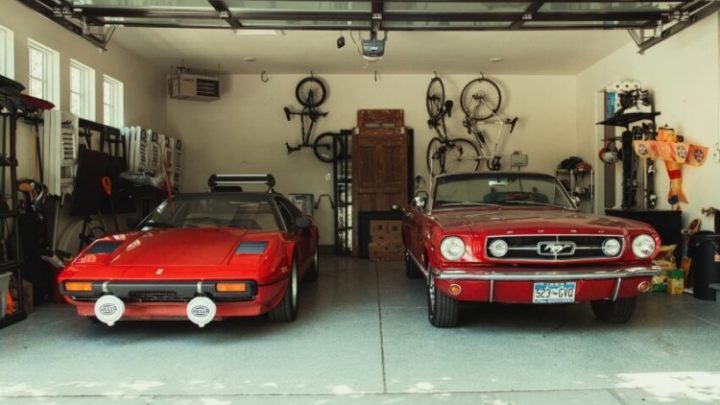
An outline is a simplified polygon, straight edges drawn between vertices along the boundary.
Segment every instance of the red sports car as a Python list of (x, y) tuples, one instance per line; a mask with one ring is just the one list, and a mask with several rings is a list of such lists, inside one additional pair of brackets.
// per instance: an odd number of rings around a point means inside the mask
[(580, 213), (564, 188), (554, 176), (514, 172), (510, 173), (470, 173), (448, 174), (436, 177), (428, 200), (417, 196), (403, 221), (403, 238), (406, 249), (406, 270), (409, 277), (424, 276), (427, 281), (428, 316), (431, 323), (438, 327), (452, 327), (458, 323), (458, 305), (460, 301), (542, 304), (590, 302), (596, 317), (603, 321), (620, 323), (628, 321), (633, 314), (638, 294), (648, 290), (652, 276), (660, 271), (651, 264), (659, 250), (660, 240), (654, 229), (647, 224), (619, 218)]
[(270, 187), (275, 183), (271, 176), (217, 176), (211, 177), (213, 192), (177, 195), (165, 201), (140, 223), (137, 231), (108, 236), (95, 241), (85, 249), (59, 276), (60, 291), (68, 302), (75, 306), (79, 315), (94, 318), (111, 326), (119, 320), (188, 319), (201, 327), (215, 319), (266, 314), (274, 321), (291, 321), (295, 319), (298, 306), (298, 282), (302, 279), (313, 281), (318, 278), (318, 231), (311, 218), (302, 214), (294, 205), (279, 193), (270, 192), (236, 192), (238, 183), (269, 181)]

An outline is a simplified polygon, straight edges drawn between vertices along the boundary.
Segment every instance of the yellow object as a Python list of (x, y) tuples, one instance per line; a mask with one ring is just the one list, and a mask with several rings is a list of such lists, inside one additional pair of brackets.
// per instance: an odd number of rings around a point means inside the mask
[(681, 269), (677, 269), (669, 272), (668, 284), (668, 288), (667, 290), (668, 294), (673, 295), (678, 295), (683, 293), (684, 285), (684, 273)]
[(90, 282), (79, 282), (67, 281), (69, 282), (65, 282), (65, 290), (69, 292), (91, 292), (92, 290), (92, 283)]
[(247, 285), (244, 283), (218, 283), (216, 286), (216, 290), (219, 292), (245, 292), (247, 289)]

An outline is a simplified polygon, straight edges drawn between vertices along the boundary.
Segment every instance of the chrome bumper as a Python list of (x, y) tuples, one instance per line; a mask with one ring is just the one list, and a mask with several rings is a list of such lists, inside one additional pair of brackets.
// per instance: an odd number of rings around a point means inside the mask
[(436, 268), (430, 268), (436, 278), (442, 280), (470, 280), (493, 281), (551, 281), (582, 280), (617, 279), (637, 277), (651, 277), (660, 273), (660, 268), (656, 266), (604, 267), (583, 266), (579, 267), (558, 269), (557, 267), (545, 268), (535, 268), (531, 271), (523, 270), (516, 268), (502, 268), (475, 269), (471, 270), (449, 269), (441, 271)]

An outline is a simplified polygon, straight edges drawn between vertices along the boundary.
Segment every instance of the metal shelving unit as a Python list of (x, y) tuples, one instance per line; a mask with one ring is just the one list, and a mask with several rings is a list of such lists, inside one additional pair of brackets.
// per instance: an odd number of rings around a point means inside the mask
[(333, 162), (333, 194), (335, 206), (334, 225), (334, 239), (335, 253), (339, 255), (350, 255), (352, 252), (352, 236), (353, 232), (352, 215), (352, 191), (351, 138), (354, 130), (342, 130), (336, 135), (339, 137), (343, 152), (339, 158)]
[(14, 311), (6, 314), (6, 307), (0, 308), (0, 328), (16, 323), (26, 318), (23, 286), (22, 265), (22, 256), (19, 232), (19, 217), (17, 187), (17, 168), (16, 143), (17, 121), (22, 116), (24, 108), (20, 92), (25, 88), (21, 84), (0, 75), (0, 123), (1, 127), (0, 144), (0, 190), (2, 197), (0, 204), (0, 275), (10, 274), (10, 285), (17, 295), (13, 298), (15, 305)]

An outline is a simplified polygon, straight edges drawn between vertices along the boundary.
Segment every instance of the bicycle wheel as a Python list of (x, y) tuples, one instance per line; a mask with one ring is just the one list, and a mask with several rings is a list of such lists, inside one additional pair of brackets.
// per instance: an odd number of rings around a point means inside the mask
[(436, 121), (442, 116), (445, 102), (445, 94), (443, 82), (439, 77), (433, 77), (428, 86), (426, 94), (426, 105), (430, 120), (432, 121)]
[(326, 95), (326, 89), (324, 84), (318, 79), (311, 76), (303, 79), (297, 84), (295, 92), (297, 100), (305, 107), (311, 108), (315, 108), (321, 105), (325, 101)]
[(445, 147), (441, 139), (437, 137), (433, 137), (428, 145), (426, 153), (426, 161), (429, 173), (433, 176), (435, 176), (444, 172), (444, 165), (443, 163)]
[(343, 146), (341, 141), (335, 133), (327, 132), (319, 135), (313, 144), (313, 151), (316, 157), (321, 161), (326, 163), (330, 163), (334, 161), (339, 157), (343, 155)]
[(470, 141), (463, 139), (453, 139), (445, 151), (443, 165), (444, 170), (451, 173), (464, 172), (473, 172), (478, 170), (480, 161), (479, 160), (479, 153), (477, 147)]
[(493, 82), (488, 79), (482, 78), (478, 78), (468, 83), (463, 89), (461, 95), (461, 106), (466, 115), (477, 120), (485, 120), (493, 116), (500, 108), (502, 97), (499, 87)]

